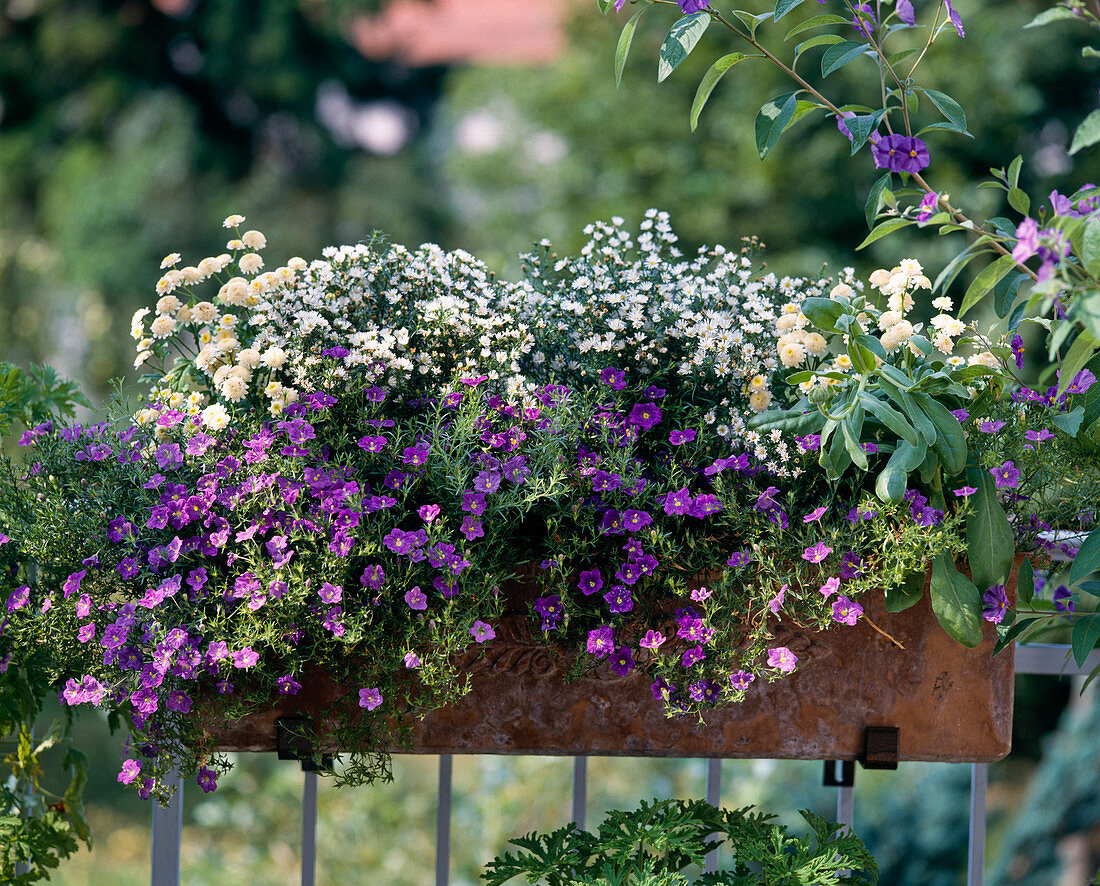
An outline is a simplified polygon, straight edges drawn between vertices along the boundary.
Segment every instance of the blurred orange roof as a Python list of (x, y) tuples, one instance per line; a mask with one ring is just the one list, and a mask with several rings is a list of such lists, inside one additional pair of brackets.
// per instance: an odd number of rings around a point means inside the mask
[(412, 68), (466, 61), (491, 64), (538, 64), (550, 62), (558, 55), (565, 42), (564, 25), (570, 0), (392, 0), (378, 16), (362, 16), (351, 25), (350, 40), (366, 57), (378, 60), (394, 59)]

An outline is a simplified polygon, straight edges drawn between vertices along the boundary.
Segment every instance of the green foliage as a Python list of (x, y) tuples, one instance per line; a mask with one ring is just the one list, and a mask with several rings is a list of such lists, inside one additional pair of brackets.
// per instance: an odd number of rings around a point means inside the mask
[[(629, 811), (611, 810), (594, 835), (571, 824), (547, 834), (534, 833), (509, 841), (524, 851), (504, 854), (490, 861), (482, 878), (493, 886), (499, 886), (521, 876), (530, 884), (544, 883), (548, 886), (670, 886), (692, 883), (737, 886), (779, 886), (783, 884), (814, 886), (839, 883), (841, 871), (853, 871), (862, 882), (877, 882), (877, 865), (860, 840), (845, 829), (805, 809), (800, 813), (813, 831), (808, 837), (789, 835), (786, 826), (770, 823), (774, 816), (751, 812), (751, 808), (724, 811), (699, 800), (654, 800)], [(702, 866), (707, 853), (726, 843), (734, 858), (733, 868), (690, 878), (686, 872), (691, 866)]]
[(0, 436), (10, 433), (14, 424), (19, 423), (26, 427), (46, 421), (54, 417), (72, 419), (75, 415), (75, 407), (80, 406), (89, 407), (89, 402), (73, 383), (59, 378), (52, 367), (34, 365), (28, 371), (7, 362), (0, 362)]

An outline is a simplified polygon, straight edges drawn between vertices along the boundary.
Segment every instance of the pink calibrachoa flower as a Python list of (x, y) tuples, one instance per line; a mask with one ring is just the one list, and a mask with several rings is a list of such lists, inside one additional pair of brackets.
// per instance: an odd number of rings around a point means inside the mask
[(383, 703), (383, 698), (378, 688), (363, 688), (359, 690), (359, 706), (371, 712)]
[(803, 517), (803, 522), (806, 523), (819, 521), (822, 516), (827, 512), (828, 508), (827, 506), (822, 506), (815, 509)]
[(827, 598), (839, 590), (840, 581), (839, 577), (834, 577), (829, 578), (819, 589), (820, 593)]
[(117, 777), (117, 781), (124, 784), (128, 784), (132, 783), (141, 771), (142, 765), (140, 761), (129, 759), (124, 762), (121, 770)]
[(407, 669), (413, 669), (421, 667), (421, 661), (415, 652), (409, 651), (404, 655), (404, 664)]
[(494, 629), (486, 622), (479, 620), (475, 620), (474, 624), (470, 629), (470, 633), (476, 642), (481, 643), (494, 639), (496, 636)]
[(248, 646), (242, 649), (231, 653), (231, 657), (235, 667), (242, 669), (253, 666), (259, 661), (259, 655)]
[(691, 591), (690, 598), (695, 602), (702, 602), (712, 596), (713, 592), (705, 587), (701, 587)]
[(833, 602), (833, 617), (836, 622), (854, 626), (863, 612), (862, 606), (857, 602), (851, 600), (845, 596), (841, 595)]
[(968, 497), (975, 494), (978, 490), (974, 487), (965, 486), (954, 490), (955, 497)]
[(430, 523), (440, 514), (440, 507), (437, 505), (431, 504), (433, 505), (424, 505), (418, 509), (418, 514), (425, 522)]
[(793, 671), (797, 665), (798, 659), (790, 649), (786, 647), (777, 647), (768, 650), (768, 665), (784, 673), (789, 673)]
[(649, 630), (639, 644), (642, 647), (655, 651), (664, 643), (666, 639), (662, 633), (654, 630)]
[(773, 614), (778, 614), (785, 600), (785, 595), (788, 589), (788, 585), (784, 584), (772, 599), (766, 604)]
[(825, 545), (823, 541), (805, 549), (802, 557), (809, 562), (814, 563), (820, 563), (831, 553), (833, 549)]

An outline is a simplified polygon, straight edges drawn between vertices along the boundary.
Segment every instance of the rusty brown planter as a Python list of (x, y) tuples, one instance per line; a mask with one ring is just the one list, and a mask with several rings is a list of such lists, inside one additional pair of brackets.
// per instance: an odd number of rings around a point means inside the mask
[[(1010, 751), (1013, 699), (1014, 649), (991, 656), (996, 637), (993, 625), (986, 624), (982, 645), (968, 650), (949, 638), (937, 623), (926, 594), (919, 604), (902, 613), (886, 613), (879, 593), (861, 598), (867, 616), (905, 647), (899, 650), (862, 620), (853, 627), (842, 625), (821, 633), (780, 625), (775, 644), (788, 646), (801, 661), (795, 674), (772, 683), (756, 680), (743, 704), (708, 714), (705, 729), (691, 719), (668, 719), (652, 696), (648, 679), (636, 671), (621, 678), (605, 666), (592, 676), (565, 684), (557, 659), (534, 641), (522, 618), (508, 619), (480, 657), (468, 664), (473, 690), (456, 704), (429, 714), (415, 729), (413, 753), (466, 753), (820, 759), (861, 759), (868, 727), (898, 727), (898, 760), (975, 762), (999, 760)], [(238, 722), (211, 724), (220, 748), (235, 751), (275, 751), (277, 719), (301, 710), (317, 717), (338, 690), (321, 679), (293, 698), (274, 698), (271, 710)]]

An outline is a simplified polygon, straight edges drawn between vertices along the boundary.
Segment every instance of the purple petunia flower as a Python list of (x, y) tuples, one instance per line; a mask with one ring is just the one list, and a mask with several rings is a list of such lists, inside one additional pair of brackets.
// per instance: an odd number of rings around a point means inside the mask
[(930, 157), (926, 144), (918, 137), (893, 134), (884, 137), (872, 144), (872, 154), (876, 167), (898, 172), (918, 173), (929, 165)]
[(706, 8), (709, 4), (709, 0), (676, 0), (684, 14), (694, 14)]
[(600, 658), (604, 658), (612, 653), (614, 645), (614, 634), (613, 629), (609, 626), (601, 626), (601, 627), (590, 630), (588, 634), (586, 648), (588, 653), (595, 655)]
[(636, 666), (632, 653), (629, 647), (624, 646), (614, 652), (611, 658), (611, 667), (618, 675), (625, 675)]
[(989, 469), (994, 479), (996, 488), (1008, 488), (1013, 489), (1018, 487), (1021, 474), (1012, 461), (1006, 461), (1001, 466)]
[(627, 420), (629, 424), (642, 430), (649, 430), (660, 422), (662, 417), (662, 413), (659, 407), (653, 402), (637, 404), (632, 408)]
[(1075, 608), (1072, 591), (1065, 585), (1059, 585), (1053, 593), (1052, 598), (1056, 611), (1063, 612), (1073, 612)]
[(129, 759), (123, 763), (122, 768), (117, 777), (117, 781), (124, 784), (128, 784), (132, 783), (141, 771), (142, 765), (140, 761)]
[(834, 601), (832, 609), (834, 621), (849, 625), (855, 625), (859, 617), (863, 612), (862, 606), (857, 602), (852, 601), (848, 597), (841, 595)]
[(359, 690), (359, 706), (369, 711), (373, 711), (383, 703), (383, 698), (378, 688), (363, 688)]
[(823, 515), (827, 512), (828, 508), (827, 506), (820, 506), (803, 517), (803, 522), (806, 523), (819, 521)]
[(794, 670), (797, 664), (798, 659), (790, 649), (786, 647), (777, 647), (768, 650), (768, 665), (784, 673), (788, 673)]
[(197, 774), (197, 783), (205, 793), (210, 793), (216, 789), (216, 783), (217, 775), (215, 771), (205, 766), (201, 766)]
[(706, 658), (706, 654), (701, 645), (697, 645), (684, 651), (681, 659), (681, 663), (684, 668), (689, 668)]
[(745, 690), (755, 679), (755, 675), (749, 672), (743, 670), (739, 670), (729, 675), (729, 680), (732, 686), (736, 690)]
[(666, 514), (673, 515), (678, 515), (689, 514), (693, 499), (688, 489), (685, 487), (673, 492), (669, 492), (666, 497), (663, 504), (663, 508)]
[(805, 560), (811, 563), (820, 563), (831, 553), (833, 549), (825, 545), (823, 541), (805, 549), (802, 556)]
[(634, 606), (634, 601), (630, 590), (621, 585), (615, 585), (608, 592), (603, 595), (604, 600), (609, 604), (610, 612), (614, 614), (620, 614), (631, 611)]
[(671, 430), (669, 438), (671, 444), (677, 446), (692, 442), (696, 437), (696, 431), (693, 429), (685, 429), (683, 430)]
[(778, 614), (785, 600), (785, 595), (788, 589), (788, 585), (784, 584), (768, 603), (767, 606), (770, 611), (774, 614)]
[(664, 643), (666, 639), (662, 633), (654, 630), (649, 630), (640, 642), (640, 646), (655, 651)]
[(486, 642), (495, 638), (496, 634), (493, 628), (486, 622), (479, 620), (475, 620), (474, 625), (470, 628), (469, 632), (476, 642), (481, 643)]
[(979, 431), (983, 433), (994, 434), (1001, 430), (1007, 424), (1003, 421), (984, 421), (979, 424)]
[(407, 590), (404, 596), (405, 601), (410, 608), (416, 610), (425, 610), (427, 607), (427, 598), (418, 585)]
[(286, 695), (295, 695), (302, 689), (301, 684), (294, 680), (293, 676), (288, 674), (280, 677), (277, 681), (277, 690), (279, 694)]
[(247, 646), (242, 649), (232, 652), (231, 657), (235, 667), (241, 669), (254, 666), (259, 661), (259, 654)]
[(608, 367), (600, 372), (600, 380), (605, 384), (617, 391), (626, 388), (625, 377), (625, 372), (612, 367)]

